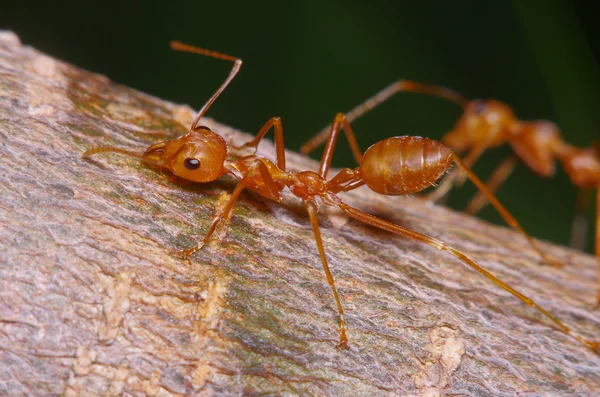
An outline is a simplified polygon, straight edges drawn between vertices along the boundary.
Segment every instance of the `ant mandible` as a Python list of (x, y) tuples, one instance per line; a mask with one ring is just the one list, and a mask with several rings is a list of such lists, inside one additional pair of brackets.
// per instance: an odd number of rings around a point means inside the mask
[(363, 185), (380, 194), (394, 195), (415, 193), (431, 185), (449, 169), (453, 160), (463, 169), (474, 183), (485, 189), (483, 184), (450, 149), (438, 142), (424, 138), (403, 136), (390, 138), (374, 144), (364, 153), (361, 165), (354, 169), (344, 168), (331, 179), (327, 177), (337, 138), (341, 129), (352, 135), (350, 127), (343, 114), (338, 114), (334, 119), (320, 164), (319, 171), (287, 172), (286, 167), (282, 125), (279, 117), (272, 117), (260, 130), (256, 137), (238, 148), (247, 147), (255, 149), (270, 129), (275, 129), (276, 164), (263, 157), (252, 154), (231, 162), (227, 159), (228, 145), (222, 137), (204, 126), (198, 124), (210, 106), (236, 75), (242, 64), (241, 59), (172, 41), (171, 48), (180, 51), (189, 52), (234, 62), (234, 66), (227, 78), (201, 109), (192, 124), (188, 133), (173, 140), (168, 140), (152, 145), (142, 154), (113, 147), (100, 147), (86, 151), (83, 157), (105, 152), (115, 152), (138, 158), (149, 165), (162, 169), (167, 169), (176, 176), (194, 182), (211, 182), (226, 174), (231, 175), (239, 181), (224, 208), (215, 217), (201, 243), (180, 253), (181, 257), (187, 259), (206, 244), (218, 226), (229, 219), (233, 206), (244, 188), (249, 188), (270, 199), (280, 203), (284, 186), (303, 201), (307, 210), (326, 277), (334, 296), (339, 315), (339, 347), (345, 348), (348, 343), (343, 308), (327, 260), (321, 236), (317, 215), (319, 198), (325, 205), (336, 207), (352, 218), (386, 231), (421, 242), (441, 251), (446, 251), (528, 305), (533, 307), (556, 325), (560, 330), (594, 351), (598, 351), (599, 344), (572, 333), (568, 327), (532, 300), (501, 281), (461, 252), (439, 240), (381, 219), (344, 203), (337, 193), (351, 191)]
[[(468, 152), (462, 160), (470, 168), (486, 150), (506, 144), (510, 145), (514, 153), (506, 158), (493, 172), (486, 185), (490, 193), (494, 193), (511, 174), (519, 159), (534, 172), (543, 177), (551, 177), (556, 171), (556, 159), (560, 162), (572, 183), (582, 191), (588, 189), (597, 189), (596, 200), (596, 215), (595, 254), (598, 260), (598, 283), (597, 302), (600, 306), (600, 144), (596, 143), (593, 148), (575, 148), (564, 141), (557, 126), (551, 122), (542, 120), (534, 121), (524, 121), (518, 120), (509, 106), (497, 100), (475, 100), (469, 101), (455, 91), (445, 88), (410, 81), (400, 80), (393, 83), (346, 114), (347, 122), (352, 122), (399, 92), (418, 92), (437, 96), (455, 103), (463, 108), (464, 112), (456, 122), (454, 128), (443, 136), (442, 142), (457, 153)], [(463, 183), (466, 175), (460, 168), (446, 177), (437, 189), (424, 198), (437, 201), (447, 194), (453, 185)], [(480, 189), (466, 207), (465, 212), (474, 216), (488, 201), (487, 193)], [(325, 141), (328, 129), (324, 129), (303, 145), (300, 150), (303, 154), (309, 153)], [(360, 163), (360, 150), (353, 136), (350, 143), (354, 158)], [(514, 228), (510, 214), (499, 211), (501, 216)], [(578, 212), (585, 211), (580, 192), (577, 207)], [(533, 246), (548, 263), (562, 265), (548, 258)], [(577, 227), (577, 217), (573, 229)]]

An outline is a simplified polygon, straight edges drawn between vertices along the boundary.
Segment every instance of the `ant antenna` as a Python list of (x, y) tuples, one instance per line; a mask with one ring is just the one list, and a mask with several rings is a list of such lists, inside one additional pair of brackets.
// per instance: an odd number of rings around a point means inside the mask
[(216, 100), (237, 74), (241, 68), (242, 60), (232, 56), (209, 50), (185, 44), (178, 41), (170, 41), (170, 48), (177, 51), (193, 53), (228, 61), (234, 62), (232, 69), (226, 79), (217, 90), (209, 99), (200, 110), (193, 122), (190, 128), (190, 132), (194, 130), (201, 119), (215, 100)]
[(148, 158), (143, 155), (127, 150), (113, 147), (107, 147), (100, 147), (88, 150), (83, 153), (82, 157), (87, 158), (93, 155), (98, 153), (113, 152), (123, 154), (132, 157), (137, 158), (150, 165), (159, 166), (159, 163)]
[(94, 154), (108, 152), (114, 152), (127, 155), (133, 157), (144, 160), (144, 156), (134, 152), (123, 149), (112, 147), (97, 147), (99, 148), (90, 149), (83, 153), (82, 157), (86, 158), (89, 157)]

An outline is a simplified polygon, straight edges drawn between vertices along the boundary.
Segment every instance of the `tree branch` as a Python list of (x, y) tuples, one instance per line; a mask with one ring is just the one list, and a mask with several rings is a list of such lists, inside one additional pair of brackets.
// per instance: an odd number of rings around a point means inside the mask
[[(140, 151), (163, 137), (183, 134), (193, 117), (191, 109), (166, 102), (113, 83), (106, 78), (67, 65), (20, 44), (15, 35), (2, 32), (0, 40), (0, 395), (176, 395), (295, 395), (512, 396), (520, 392), (536, 395), (595, 395), (600, 394), (599, 357), (558, 330), (537, 313), (446, 254), (347, 219), (341, 212), (322, 207), (320, 217), (325, 246), (347, 314), (350, 349), (336, 350), (338, 319), (331, 291), (325, 279), (307, 216), (300, 203), (289, 194), (280, 206), (251, 192), (243, 193), (226, 234), (222, 233), (193, 257), (191, 266), (172, 253), (193, 245), (207, 229), (216, 207), (223, 204), (234, 184), (226, 179), (205, 185), (180, 184), (132, 159), (113, 154), (82, 160), (84, 150), (107, 144)], [(564, 269), (545, 267), (518, 234), (415, 199), (378, 196), (365, 188), (344, 197), (353, 206), (435, 237), (463, 251), (505, 281), (532, 298), (589, 339), (599, 337), (600, 315), (594, 310), (595, 260), (589, 256), (543, 243), (546, 251), (570, 264)], [(205, 123), (228, 139), (239, 143), (249, 137), (208, 119)], [(291, 170), (317, 170), (316, 162), (288, 152)], [(259, 151), (272, 159), (274, 147), (266, 142)]]

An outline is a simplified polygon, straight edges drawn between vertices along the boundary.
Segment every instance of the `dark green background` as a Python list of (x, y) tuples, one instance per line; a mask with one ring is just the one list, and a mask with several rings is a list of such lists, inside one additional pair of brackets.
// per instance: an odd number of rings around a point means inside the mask
[[(493, 97), (509, 103), (521, 119), (549, 119), (558, 123), (568, 141), (583, 146), (600, 137), (600, 76), (597, 62), (600, 46), (595, 37), (599, 30), (593, 2), (546, 0), (506, 1), (310, 1), (146, 2), (124, 0), (119, 3), (71, 1), (61, 2), (17, 2), (0, 5), (0, 28), (14, 30), (25, 43), (67, 61), (159, 97), (200, 107), (228, 73), (231, 64), (216, 60), (171, 52), (167, 43), (173, 39), (235, 55), (245, 60), (241, 73), (208, 113), (214, 119), (249, 132), (256, 132), (270, 116), (282, 116), (287, 147), (297, 150), (303, 141), (329, 123), (337, 111), (346, 111), (399, 77), (450, 87), (469, 97)], [(562, 170), (553, 179), (543, 180), (521, 165), (500, 191), (499, 198), (533, 235), (565, 244), (568, 240), (576, 193)], [(385, 137), (397, 135), (421, 135), (439, 140), (460, 114), (458, 107), (435, 98), (414, 94), (401, 94), (354, 124), (363, 148)], [(505, 148), (491, 151), (474, 168), (481, 177), (486, 177), (510, 150)], [(467, 186), (453, 191), (449, 205), (461, 209), (475, 189)], [(354, 165), (343, 140), (334, 161), (336, 166)], [(480, 216), (501, 223), (494, 211), (487, 209)]]

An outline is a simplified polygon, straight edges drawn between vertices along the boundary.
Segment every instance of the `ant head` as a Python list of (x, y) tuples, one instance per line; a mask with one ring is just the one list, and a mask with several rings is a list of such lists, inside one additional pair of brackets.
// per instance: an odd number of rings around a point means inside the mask
[(175, 175), (187, 180), (195, 182), (209, 182), (215, 180), (224, 174), (224, 165), (227, 152), (227, 144), (223, 138), (206, 127), (200, 126), (187, 134), (170, 141), (165, 141), (154, 145), (147, 149), (143, 156), (148, 161), (162, 167), (166, 167)]
[(486, 142), (488, 147), (494, 147), (503, 144), (508, 138), (510, 134), (510, 130), (516, 121), (515, 117), (512, 111), (508, 106), (501, 102), (493, 100), (474, 100), (465, 105), (465, 110), (463, 114), (456, 123), (454, 129), (447, 133), (443, 139), (443, 142), (456, 152), (463, 152), (481, 143)]

